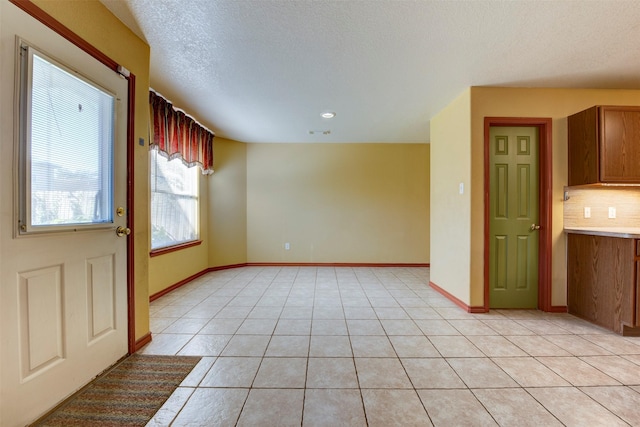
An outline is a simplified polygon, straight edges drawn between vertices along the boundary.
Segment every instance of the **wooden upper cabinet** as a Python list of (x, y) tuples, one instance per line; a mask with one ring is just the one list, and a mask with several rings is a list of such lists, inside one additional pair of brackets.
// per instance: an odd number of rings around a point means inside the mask
[(568, 117), (569, 186), (602, 183), (640, 183), (640, 107), (618, 106), (595, 106)]

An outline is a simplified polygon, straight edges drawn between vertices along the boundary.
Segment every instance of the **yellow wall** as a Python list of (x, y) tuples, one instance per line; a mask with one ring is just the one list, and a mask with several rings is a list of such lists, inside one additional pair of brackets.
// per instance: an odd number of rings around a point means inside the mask
[[(35, 4), (109, 57), (128, 69), (136, 76), (135, 141), (142, 137), (148, 144), (148, 100), (149, 78), (149, 46), (135, 35), (116, 18), (98, 1), (83, 1), (61, 0), (56, 1), (32, 0)], [(135, 174), (134, 238), (135, 254), (135, 282), (136, 338), (140, 338), (149, 332), (148, 273), (149, 229), (148, 148), (136, 145), (134, 150)]]
[[(470, 126), (471, 110), (471, 90), (466, 90), (431, 120), (431, 259), (430, 280), (465, 303), (470, 304), (470, 238), (471, 174), (471, 130)], [(463, 184), (463, 194), (460, 194), (460, 184)]]
[[(471, 215), (470, 244), (453, 247), (440, 246), (442, 239), (432, 234), (432, 252), (436, 250), (447, 250), (451, 256), (441, 255), (445, 263), (441, 265), (435, 258), (432, 262), (432, 280), (471, 306), (483, 306), (484, 230), (484, 206), (483, 202), (484, 180), (484, 118), (488, 116), (501, 117), (547, 117), (553, 119), (552, 150), (553, 161), (552, 248), (552, 305), (566, 305), (566, 284), (565, 237), (563, 233), (563, 187), (567, 185), (567, 116), (594, 105), (637, 105), (640, 101), (640, 90), (554, 89), (508, 88), (474, 87), (470, 90), (471, 118), (471, 145), (468, 153), (463, 153), (464, 158), (470, 158), (471, 205), (459, 215)], [(432, 121), (432, 146), (432, 168), (442, 164), (452, 165), (450, 156), (438, 149), (444, 141), (441, 135), (454, 134), (458, 132), (457, 126), (466, 126), (460, 113), (460, 122), (445, 120), (450, 109), (458, 109), (460, 102), (458, 98)], [(433, 274), (443, 269), (460, 268), (462, 264), (451, 261), (457, 256), (465, 256), (470, 253), (471, 259), (467, 282), (460, 284), (445, 282), (439, 283)], [(432, 231), (442, 227), (449, 229), (461, 222), (453, 217), (448, 224), (442, 214), (435, 219), (435, 210), (432, 214)], [(444, 182), (436, 169), (431, 177), (435, 185), (454, 185), (454, 177)], [(435, 193), (431, 203), (435, 207), (446, 201), (446, 196)], [(470, 300), (464, 299), (470, 292)], [(465, 254), (457, 253), (461, 248)], [(442, 125), (446, 130), (439, 129)]]
[(247, 259), (247, 187), (246, 144), (217, 138), (214, 141), (214, 165), (215, 173), (208, 178), (208, 188), (209, 232), (208, 236), (209, 244), (209, 267), (225, 266), (246, 263)]
[[(354, 263), (429, 263), (429, 144), (247, 144), (247, 262)], [(285, 241), (291, 244), (289, 252), (284, 249)]]

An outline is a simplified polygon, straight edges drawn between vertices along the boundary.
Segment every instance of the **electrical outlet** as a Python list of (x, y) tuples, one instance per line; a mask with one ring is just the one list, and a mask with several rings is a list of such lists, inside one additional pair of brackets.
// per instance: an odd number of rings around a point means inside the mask
[(285, 250), (290, 250), (290, 243), (288, 242), (287, 241), (284, 245)]
[(589, 207), (584, 207), (584, 218), (591, 218), (591, 208)]
[(609, 207), (608, 214), (608, 218), (613, 219), (617, 218), (616, 217), (616, 208), (614, 207)]

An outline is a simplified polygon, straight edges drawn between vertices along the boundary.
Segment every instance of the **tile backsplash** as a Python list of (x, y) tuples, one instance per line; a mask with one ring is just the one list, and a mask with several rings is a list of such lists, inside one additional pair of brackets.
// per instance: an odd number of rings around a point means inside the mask
[[(640, 187), (625, 187), (615, 186), (604, 187), (565, 187), (565, 194), (569, 197), (564, 202), (564, 227), (640, 227)], [(616, 218), (609, 218), (609, 208), (614, 208)], [(590, 209), (590, 218), (585, 218), (585, 207)]]

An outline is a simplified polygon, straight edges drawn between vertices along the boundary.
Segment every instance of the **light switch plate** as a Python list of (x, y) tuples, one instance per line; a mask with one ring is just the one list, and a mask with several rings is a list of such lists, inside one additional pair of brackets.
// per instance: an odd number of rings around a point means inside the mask
[(589, 207), (584, 207), (584, 218), (591, 218), (591, 208)]
[(608, 216), (611, 219), (615, 219), (616, 217), (616, 208), (614, 207), (609, 207)]

